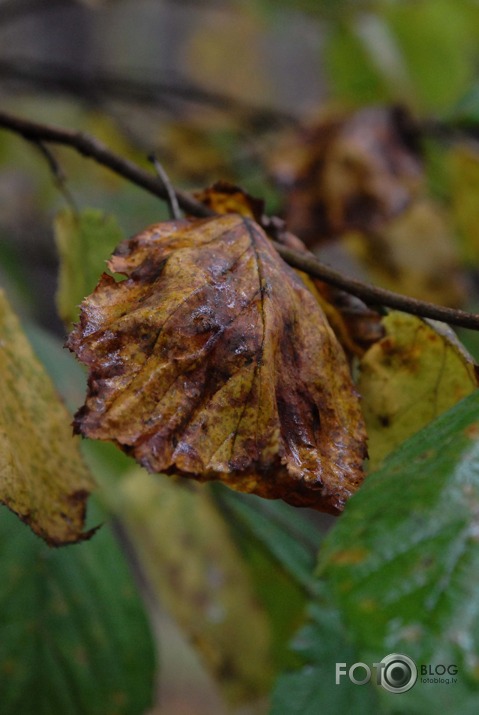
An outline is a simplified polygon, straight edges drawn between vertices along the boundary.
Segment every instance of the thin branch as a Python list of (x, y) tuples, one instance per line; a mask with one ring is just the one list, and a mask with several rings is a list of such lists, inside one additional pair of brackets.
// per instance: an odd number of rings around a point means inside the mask
[[(272, 243), (286, 262), (312, 276), (320, 279), (329, 284), (334, 285), (360, 298), (371, 305), (382, 305), (423, 317), (429, 318), (472, 329), (479, 329), (479, 315), (440, 306), (389, 291), (349, 278), (325, 265), (314, 256), (289, 249), (274, 240)], [(98, 163), (106, 167), (163, 200), (168, 201), (168, 192), (158, 179), (132, 162), (117, 155), (96, 139), (84, 133), (41, 124), (22, 119), (13, 115), (0, 111), (0, 126), (36, 143), (53, 143), (71, 147), (84, 156), (94, 159)], [(202, 217), (215, 215), (215, 213), (187, 193), (176, 189), (175, 194), (182, 209), (191, 215)]]
[(33, 143), (40, 151), (40, 152), (45, 159), (51, 172), (55, 185), (64, 197), (67, 203), (74, 212), (77, 213), (78, 209), (72, 194), (68, 189), (66, 177), (59, 163), (54, 155), (48, 147), (42, 141), (37, 141)]
[(154, 166), (159, 178), (168, 194), (168, 201), (171, 218), (177, 220), (181, 218), (181, 212), (175, 192), (167, 174), (163, 167), (155, 155), (151, 153), (149, 159)]
[(479, 314), (472, 314), (464, 311), (441, 306), (383, 289), (348, 277), (324, 264), (312, 255), (301, 253), (290, 249), (275, 241), (271, 241), (281, 256), (289, 265), (325, 282), (342, 289), (351, 294), (361, 299), (369, 305), (385, 306), (422, 317), (440, 321), (471, 329), (479, 329)]
[[(154, 175), (144, 170), (130, 160), (121, 157), (113, 152), (101, 142), (88, 134), (25, 120), (0, 110), (0, 126), (34, 143), (42, 142), (63, 145), (74, 149), (83, 156), (94, 159), (98, 163), (146, 190), (163, 200), (168, 201), (168, 194), (165, 188)], [(192, 198), (188, 193), (177, 190), (176, 194), (179, 204), (183, 210), (190, 214), (198, 216), (210, 216), (214, 213), (205, 206)]]

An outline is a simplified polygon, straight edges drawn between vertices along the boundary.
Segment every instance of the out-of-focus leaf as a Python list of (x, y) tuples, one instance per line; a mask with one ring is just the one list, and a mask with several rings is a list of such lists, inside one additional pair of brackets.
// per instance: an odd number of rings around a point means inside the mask
[(292, 646), (300, 661), (299, 667), (283, 674), (277, 681), (273, 694), (270, 715), (336, 715), (340, 713), (354, 713), (354, 715), (382, 715), (386, 712), (381, 706), (373, 687), (369, 684), (359, 687), (343, 676), (339, 685), (335, 683), (336, 673), (336, 663), (347, 663), (351, 665), (358, 661), (358, 656), (341, 619), (341, 614), (333, 597), (324, 584), (320, 584), (320, 590), (309, 610), (309, 623), (302, 628), (293, 641)]
[(153, 477), (140, 470), (136, 470), (120, 484), (120, 497), (124, 501), (119, 506), (148, 578), (161, 601), (174, 616), (202, 656), (207, 667), (214, 674), (228, 699), (233, 702), (251, 702), (267, 691), (271, 683), (272, 669), (271, 638), (268, 618), (259, 603), (251, 583), (247, 567), (231, 540), (227, 526), (212, 502), (206, 488), (176, 483), (160, 475)]
[(377, 468), (387, 454), (443, 412), (447, 410), (477, 388), (478, 378), (476, 367), (471, 357), (460, 344), (453, 332), (441, 324), (426, 322), (417, 317), (393, 311), (383, 319), (386, 335), (366, 352), (361, 361), (358, 388), (362, 397), (362, 406), (367, 426), (369, 440), (368, 445), (371, 469)]
[(412, 203), (406, 210), (379, 231), (368, 235), (351, 234), (345, 237), (344, 245), (359, 261), (361, 265), (367, 272), (371, 282), (397, 292), (423, 300), (450, 306), (460, 306), (465, 300), (465, 282), (459, 263), (459, 258), (450, 218), (439, 203), (427, 198), (420, 198)]
[(479, 554), (477, 520), (479, 511), (479, 394), (477, 390), (409, 440), (390, 457), (379, 471), (370, 475), (324, 543), (320, 561), (320, 577), (326, 581), (356, 649), (355, 660), (372, 664), (390, 653), (405, 653), (418, 664), (457, 665), (457, 682), (448, 686), (423, 683), (420, 678), (412, 690), (400, 695), (383, 692), (382, 697), (390, 710), (404, 715), (440, 712), (450, 715), (460, 712), (472, 715), (479, 709)]
[(460, 234), (464, 259), (475, 267), (479, 266), (479, 207), (477, 198), (479, 190), (479, 155), (475, 149), (465, 144), (457, 144), (449, 155), (449, 161), (451, 184), (451, 192), (453, 215)]
[(243, 495), (221, 489), (216, 493), (220, 503), (236, 524), (241, 524), (277, 561), (293, 580), (307, 592), (311, 592), (314, 588), (312, 574), (317, 552), (321, 538), (321, 532), (311, 521), (306, 519), (283, 503), (273, 501), (267, 502), (252, 495)]
[(70, 210), (64, 210), (57, 215), (55, 222), (55, 236), (60, 262), (59, 283), (56, 297), (58, 313), (67, 326), (78, 320), (79, 304), (94, 288), (110, 254), (124, 237), (115, 219), (111, 216), (106, 216), (97, 210), (88, 209), (78, 215)]
[(55, 551), (49, 549), (7, 512), (0, 518), (0, 567), (3, 575), (0, 587), (0, 698), (2, 715), (53, 715), (143, 715), (152, 700), (155, 668), (153, 646), (146, 617), (129, 571), (108, 527), (104, 526), (88, 544)]
[(0, 292), (0, 370), (3, 388), (0, 404), (0, 501), (5, 504), (50, 544), (57, 545), (78, 541), (91, 535), (83, 532), (86, 500), (94, 485), (93, 479), (80, 457), (77, 440), (72, 437), (69, 414), (60, 401), (48, 376), (34, 354), (2, 292)]
[(392, 2), (385, 6), (384, 16), (395, 37), (409, 71), (409, 76), (415, 87), (415, 96), (410, 98), (418, 107), (430, 109), (446, 108), (464, 92), (473, 78), (474, 63), (470, 61), (477, 42), (477, 13), (475, 19), (466, 3), (456, 2), (456, 0), (423, 0), (419, 2), (405, 3)]
[(209, 219), (194, 219), (156, 224), (118, 248), (108, 266), (128, 278), (119, 282), (104, 274), (94, 293), (83, 302), (81, 321), (69, 338), (68, 346), (90, 367), (89, 392), (85, 406), (76, 415), (75, 426), (84, 436), (114, 441), (151, 471), (186, 475), (200, 480), (221, 479), (236, 489), (336, 513), (361, 481), (365, 441), (362, 416), (345, 357), (318, 304), (295, 272), (282, 262), (258, 224), (235, 214)]
[(284, 184), (287, 190), (286, 221), (290, 230), (310, 246), (350, 230), (378, 231), (399, 214), (415, 199), (423, 182), (422, 166), (417, 147), (415, 123), (406, 111), (398, 108), (368, 107), (352, 113), (333, 113), (303, 129), (296, 141), (291, 143), (289, 153), (281, 152), (272, 167), (278, 181)]
[(389, 100), (391, 96), (391, 89), (387, 79), (381, 75), (380, 69), (372, 59), (359, 35), (355, 32), (354, 27), (347, 23), (341, 22), (334, 26), (328, 34), (324, 47), (325, 67), (330, 80), (333, 97), (353, 103), (358, 104), (374, 103)]
[(296, 661), (289, 648), (289, 641), (303, 619), (306, 601), (315, 591), (313, 574), (318, 546), (322, 538), (322, 532), (303, 511), (295, 509), (279, 501), (264, 500), (252, 495), (243, 495), (225, 488), (221, 485), (215, 485), (214, 495), (251, 575), (258, 596), (268, 615), (271, 625), (272, 660), (276, 671), (282, 670)]

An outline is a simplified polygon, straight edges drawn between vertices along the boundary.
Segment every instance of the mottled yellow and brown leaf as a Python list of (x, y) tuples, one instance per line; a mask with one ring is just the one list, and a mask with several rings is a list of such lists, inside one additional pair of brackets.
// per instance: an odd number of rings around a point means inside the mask
[(336, 513), (362, 481), (362, 462), (366, 452), (363, 420), (345, 356), (318, 304), (296, 273), (282, 261), (259, 226), (250, 219), (233, 214), (209, 219), (188, 219), (158, 224), (120, 245), (110, 262), (110, 269), (127, 277), (119, 282), (104, 274), (94, 293), (83, 302), (80, 322), (71, 335), (67, 344), (90, 369), (88, 397), (75, 419), (76, 430), (89, 437), (114, 441), (150, 471), (187, 475), (200, 480), (219, 479), (236, 489)]
[(216, 213), (221, 214), (235, 213), (252, 218), (259, 223), (263, 214), (264, 208), (264, 201), (252, 196), (239, 187), (226, 181), (218, 181), (214, 185), (203, 190), (195, 192), (195, 198)]
[(383, 320), (386, 335), (369, 349), (361, 360), (358, 387), (362, 397), (362, 405), (368, 431), (370, 459), (370, 467), (374, 469), (378, 467), (387, 454), (443, 412), (450, 408), (478, 387), (478, 373), (474, 361), (447, 326), (392, 310)]

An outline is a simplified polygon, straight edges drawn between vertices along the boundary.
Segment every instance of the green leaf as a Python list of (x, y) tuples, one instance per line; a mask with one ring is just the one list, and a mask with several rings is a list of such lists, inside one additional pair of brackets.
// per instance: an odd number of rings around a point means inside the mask
[(330, 80), (334, 97), (350, 102), (359, 103), (375, 102), (390, 98), (391, 93), (385, 79), (367, 51), (361, 38), (357, 35), (353, 26), (345, 23), (337, 23), (330, 31), (325, 43), (325, 64)]
[(320, 561), (320, 575), (330, 589), (355, 646), (355, 660), (372, 664), (390, 653), (403, 653), (413, 658), (418, 665), (458, 665), (458, 683), (441, 686), (419, 682), (409, 692), (398, 695), (381, 692), (381, 698), (399, 713), (477, 713), (479, 705), (479, 394), (477, 390), (410, 439), (387, 460), (379, 471), (369, 476), (360, 490), (348, 503), (343, 516), (325, 542)]
[(302, 628), (293, 642), (293, 648), (303, 663), (301, 667), (280, 677), (273, 692), (270, 715), (338, 715), (338, 713), (354, 713), (354, 715), (380, 715), (384, 712), (371, 685), (359, 687), (343, 677), (339, 685), (336, 684), (336, 663), (355, 663), (358, 659), (341, 619), (341, 614), (323, 584), (320, 592), (309, 610), (309, 623)]
[(81, 459), (77, 438), (73, 438), (70, 424), (71, 418), (58, 396), (45, 370), (37, 359), (5, 297), (0, 290), (0, 373), (2, 377), (2, 395), (0, 403), (0, 500), (21, 517), (35, 532), (51, 544), (58, 545), (77, 541), (89, 536), (83, 532), (86, 501), (89, 493), (94, 487), (93, 478)]
[(314, 522), (301, 511), (278, 500), (265, 500), (253, 495), (243, 495), (216, 483), (213, 493), (233, 536), (242, 554), (245, 563), (252, 577), (257, 594), (271, 621), (272, 655), (275, 668), (278, 672), (296, 662), (288, 647), (290, 639), (302, 621), (307, 597), (315, 592), (314, 571), (318, 546), (323, 535)]
[(430, 109), (443, 109), (463, 94), (474, 75), (474, 65), (471, 59), (476, 50), (477, 17), (467, 3), (456, 0), (422, 0), (414, 3), (391, 3), (385, 8), (384, 17), (396, 39), (400, 50), (409, 71), (409, 75), (415, 86), (416, 102), (420, 107)]
[(98, 210), (88, 209), (79, 214), (74, 213), (70, 210), (61, 211), (57, 216), (55, 222), (55, 238), (60, 260), (59, 282), (56, 298), (59, 315), (67, 326), (78, 320), (78, 307), (82, 300), (93, 291), (101, 275), (106, 269), (105, 263), (116, 246), (123, 240), (124, 236), (114, 217), (105, 215)]
[(248, 534), (250, 538), (259, 543), (284, 570), (296, 584), (309, 594), (313, 593), (315, 588), (313, 574), (316, 558), (316, 553), (322, 538), (321, 532), (313, 522), (300, 514), (297, 510), (282, 502), (265, 500), (253, 495), (244, 495), (222, 487), (222, 485), (215, 485), (214, 492), (223, 510), (226, 514), (228, 523)]
[(2, 715), (126, 715), (142, 715), (151, 704), (155, 666), (152, 640), (145, 614), (130, 573), (108, 527), (104, 525), (89, 543), (58, 550), (50, 549), (20, 524), (13, 516), (4, 510), (0, 519), (0, 568), (3, 575), (0, 584), (0, 697)]

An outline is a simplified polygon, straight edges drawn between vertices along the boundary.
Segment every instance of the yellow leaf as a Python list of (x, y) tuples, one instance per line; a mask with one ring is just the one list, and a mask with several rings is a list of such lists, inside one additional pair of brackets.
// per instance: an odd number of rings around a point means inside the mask
[(451, 225), (448, 216), (436, 201), (426, 198), (421, 198), (411, 203), (409, 207), (374, 235), (362, 236), (351, 234), (345, 238), (347, 247), (359, 258), (363, 266), (367, 269), (371, 282), (400, 293), (423, 300), (450, 306), (459, 306), (464, 302), (465, 294), (464, 277), (460, 268)]
[(377, 468), (387, 454), (409, 437), (477, 388), (478, 381), (475, 363), (449, 329), (443, 325), (398, 312), (391, 312), (382, 320), (387, 334), (369, 349), (361, 360), (358, 388), (362, 396), (362, 405), (369, 437), (368, 445), (371, 469)]
[(248, 568), (232, 541), (226, 523), (215, 507), (207, 491), (172, 481), (161, 475), (154, 479), (142, 470), (136, 469), (121, 482), (119, 509), (135, 544), (144, 570), (156, 596), (173, 616), (200, 654), (208, 670), (212, 673), (230, 702), (250, 702), (267, 692), (271, 684), (272, 664), (270, 624), (267, 614), (260, 605), (250, 579)]
[(72, 437), (71, 418), (58, 397), (48, 376), (34, 354), (2, 291), (0, 291), (0, 373), (2, 377), (2, 395), (0, 403), (0, 501), (17, 514), (40, 536), (51, 545), (60, 545), (75, 542), (88, 537), (92, 532), (83, 533), (86, 500), (95, 483), (79, 455), (77, 439)]
[(186, 475), (200, 480), (221, 479), (234, 489), (337, 513), (362, 480), (362, 462), (366, 452), (363, 420), (345, 356), (319, 305), (296, 273), (282, 261), (260, 227), (248, 218), (233, 214), (207, 219), (194, 219), (156, 224), (118, 248), (109, 264), (112, 271), (128, 276), (119, 282), (104, 274), (94, 293), (83, 302), (80, 323), (70, 336), (68, 345), (90, 369), (89, 392), (85, 406), (76, 414), (76, 428), (86, 436), (114, 441), (150, 471)]

